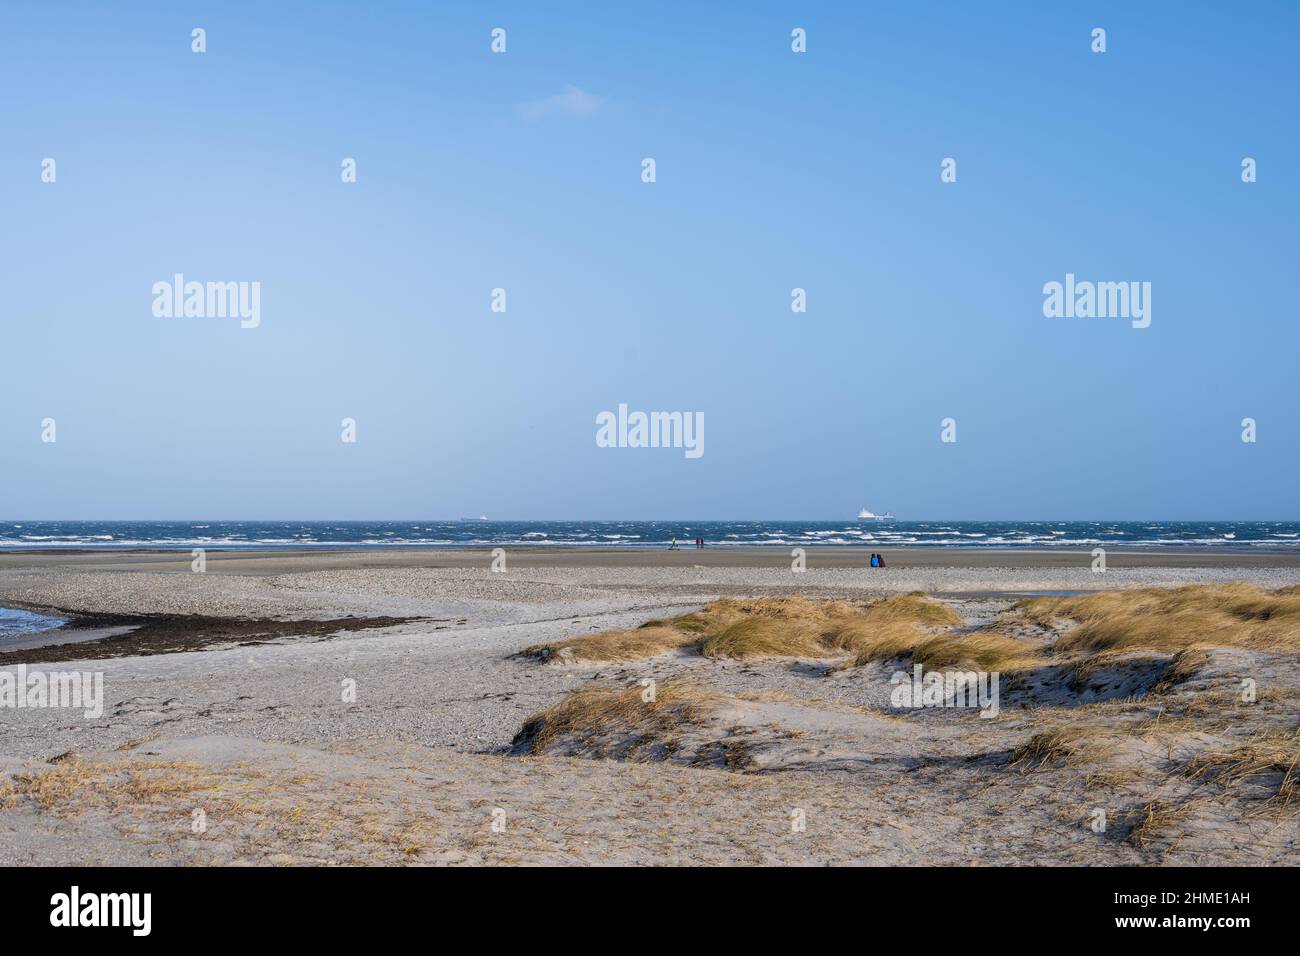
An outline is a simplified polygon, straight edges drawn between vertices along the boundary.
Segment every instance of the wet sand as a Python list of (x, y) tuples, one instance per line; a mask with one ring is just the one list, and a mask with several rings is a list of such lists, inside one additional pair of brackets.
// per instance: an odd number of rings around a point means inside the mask
[(392, 617), (354, 617), (325, 620), (279, 620), (248, 618), (222, 618), (199, 615), (77, 615), (70, 625), (0, 642), (0, 669), (18, 664), (61, 662), (170, 654), (225, 647), (251, 647), (288, 637), (296, 639), (323, 639), (342, 632), (355, 633), (376, 628), (389, 628), (410, 623), (412, 619)]

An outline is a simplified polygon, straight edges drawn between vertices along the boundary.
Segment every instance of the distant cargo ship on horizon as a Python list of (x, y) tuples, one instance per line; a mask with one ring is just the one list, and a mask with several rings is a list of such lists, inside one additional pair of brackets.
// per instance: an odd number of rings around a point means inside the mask
[(857, 517), (859, 520), (870, 521), (888, 521), (895, 520), (895, 516), (893, 513), (877, 514), (865, 508), (859, 511)]

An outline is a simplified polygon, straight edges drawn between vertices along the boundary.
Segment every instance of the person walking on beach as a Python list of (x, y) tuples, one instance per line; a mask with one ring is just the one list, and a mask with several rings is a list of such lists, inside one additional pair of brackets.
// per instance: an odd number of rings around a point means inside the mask
[(670, 550), (678, 550), (677, 538), (674, 534), (671, 539)]
[(885, 568), (885, 562), (883, 554), (877, 554), (876, 559), (878, 568)]
[(702, 549), (704, 546), (703, 537), (696, 537), (696, 545), (698, 549)]
[(877, 553), (872, 553), (870, 557), (870, 566), (873, 568), (879, 567), (878, 562), (879, 559)]

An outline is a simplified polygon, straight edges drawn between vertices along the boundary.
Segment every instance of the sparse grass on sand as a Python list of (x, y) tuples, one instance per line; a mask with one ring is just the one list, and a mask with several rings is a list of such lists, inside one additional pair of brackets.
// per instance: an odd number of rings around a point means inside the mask
[(527, 647), (520, 655), (559, 661), (611, 661), (644, 659), (677, 650), (693, 649), (706, 656), (736, 658), (789, 657), (831, 658), (870, 653), (874, 659), (906, 653), (933, 635), (932, 628), (959, 626), (963, 620), (951, 607), (917, 592), (861, 603), (842, 601), (820, 601), (797, 597), (744, 600), (726, 599), (713, 602), (697, 612), (671, 619), (650, 622), (637, 629), (613, 631)]
[(209, 774), (201, 774), (197, 763), (143, 761), (126, 768), (111, 767), (102, 763), (88, 763), (74, 758), (61, 761), (49, 770), (19, 773), (0, 785), (0, 809), (12, 809), (27, 800), (44, 812), (57, 813), (69, 808), (78, 808), (97, 803), (115, 805), (159, 802), (184, 797), (214, 785), (215, 779)]
[(684, 681), (667, 681), (654, 688), (652, 700), (646, 689), (636, 686), (627, 689), (583, 688), (569, 692), (560, 702), (531, 716), (524, 724), (511, 744), (517, 754), (540, 754), (560, 738), (574, 738), (580, 741), (621, 739), (631, 751), (643, 743), (671, 738), (683, 725), (701, 721), (708, 716), (719, 699), (718, 695)]
[(1019, 768), (1022, 773), (1039, 769), (1052, 762), (1076, 758), (1092, 745), (1105, 732), (1103, 728), (1092, 726), (1058, 726), (1034, 734), (1024, 743), (1013, 749), (1009, 756), (1008, 765)]
[(47, 769), (16, 773), (0, 782), (0, 811), (31, 810), (60, 819), (71, 819), (88, 812), (107, 812), (122, 827), (133, 831), (144, 826), (158, 841), (204, 841), (207, 830), (195, 834), (189, 825), (193, 810), (200, 807), (221, 841), (237, 843), (248, 858), (263, 858), (271, 845), (294, 850), (304, 844), (332, 846), (344, 852), (343, 860), (354, 863), (370, 862), (377, 848), (406, 857), (443, 841), (439, 826), (426, 820), (408, 820), (404, 814), (356, 785), (334, 793), (322, 786), (323, 777), (316, 773), (265, 769), (244, 765), (217, 768), (190, 761), (130, 760), (125, 762), (85, 760), (72, 756)]
[(1258, 784), (1272, 791), (1249, 812), (1253, 815), (1270, 813), (1277, 814), (1295, 814), (1300, 811), (1300, 734), (1293, 731), (1285, 733), (1265, 733), (1247, 742), (1224, 750), (1202, 754), (1191, 759), (1184, 770), (1185, 775), (1193, 779), (1212, 781), (1230, 791), (1240, 791), (1245, 785)]
[(1170, 589), (1153, 588), (1104, 592), (1086, 596), (1030, 599), (1018, 605), (1028, 620), (1048, 628), (1063, 618), (1079, 623), (1055, 641), (1055, 653), (1153, 651), (1168, 653), (1183, 651), (1195, 645), (1242, 647), (1263, 650), (1300, 652), (1300, 587), (1295, 586), (1269, 591), (1242, 582), (1224, 585), (1194, 585)]
[(1202, 801), (1188, 801), (1180, 803), (1172, 803), (1161, 800), (1152, 800), (1128, 816), (1130, 828), (1125, 839), (1142, 850), (1165, 839), (1169, 830), (1193, 814)]

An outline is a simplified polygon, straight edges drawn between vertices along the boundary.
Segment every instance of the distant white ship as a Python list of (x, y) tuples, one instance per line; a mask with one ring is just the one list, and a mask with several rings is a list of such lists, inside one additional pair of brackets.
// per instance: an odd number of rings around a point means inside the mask
[(857, 516), (858, 520), (871, 521), (886, 521), (895, 520), (895, 516), (893, 513), (877, 514), (865, 508), (860, 510)]

